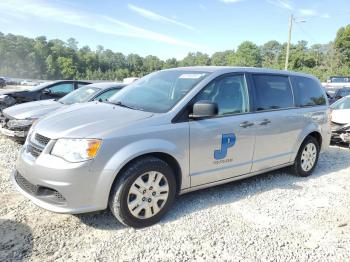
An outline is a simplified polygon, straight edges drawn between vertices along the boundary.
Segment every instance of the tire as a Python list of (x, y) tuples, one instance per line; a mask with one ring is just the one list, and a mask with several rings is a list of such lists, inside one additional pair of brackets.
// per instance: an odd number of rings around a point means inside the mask
[[(163, 160), (153, 157), (145, 157), (133, 162), (123, 171), (112, 187), (109, 202), (109, 208), (113, 214), (122, 224), (136, 228), (148, 227), (158, 222), (167, 212), (171, 206), (175, 198), (176, 192), (176, 182), (173, 169)], [(149, 180), (153, 178), (153, 183)]]
[[(298, 176), (305, 177), (310, 176), (315, 168), (317, 164), (319, 156), (320, 148), (320, 146), (316, 138), (312, 137), (313, 136), (308, 136), (303, 142), (299, 150), (297, 155), (293, 166), (292, 167), (294, 174)], [(310, 161), (309, 164), (308, 163), (307, 165), (308, 161)]]

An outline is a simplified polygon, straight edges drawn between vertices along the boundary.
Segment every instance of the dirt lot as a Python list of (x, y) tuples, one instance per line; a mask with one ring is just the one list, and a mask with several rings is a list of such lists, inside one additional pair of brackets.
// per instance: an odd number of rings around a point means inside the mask
[(54, 214), (37, 207), (14, 190), (9, 180), (9, 175), (14, 163), (19, 146), (10, 140), (0, 136), (0, 261), (26, 260), (35, 261), (80, 261), (85, 260), (108, 261), (129, 261), (133, 260), (152, 261), (220, 260), (243, 261), (350, 261), (350, 149), (333, 146), (320, 157), (320, 162), (313, 176), (306, 178), (295, 177), (286, 170), (281, 170), (241, 181), (189, 194), (179, 197), (169, 214), (159, 224), (149, 228), (138, 230), (124, 227), (115, 220), (109, 212), (73, 216)]

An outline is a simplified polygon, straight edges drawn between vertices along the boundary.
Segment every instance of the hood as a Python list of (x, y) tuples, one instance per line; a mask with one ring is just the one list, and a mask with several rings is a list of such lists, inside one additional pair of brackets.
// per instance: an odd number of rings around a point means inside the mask
[(13, 91), (1, 91), (0, 95), (0, 99), (1, 98), (6, 95), (8, 95), (16, 97), (16, 96), (21, 94), (31, 92), (27, 90), (21, 90), (15, 91), (11, 90)]
[(39, 101), (29, 102), (12, 106), (7, 108), (3, 110), (4, 114), (17, 119), (38, 118), (39, 118), (55, 110), (64, 106), (64, 105), (56, 101), (52, 100), (43, 100)]
[(332, 122), (334, 122), (340, 124), (346, 124), (350, 123), (350, 109), (337, 109), (332, 111)]
[(113, 130), (124, 127), (129, 124), (139, 120), (151, 117), (152, 113), (129, 109), (118, 106), (112, 104), (96, 102), (91, 102), (89, 103), (77, 104), (63, 108), (63, 109), (56, 111), (47, 115), (39, 121), (37, 123), (35, 127), (36, 132), (37, 132), (52, 139), (63, 138), (83, 138), (87, 137), (94, 138), (103, 138), (99, 137), (108, 130)]

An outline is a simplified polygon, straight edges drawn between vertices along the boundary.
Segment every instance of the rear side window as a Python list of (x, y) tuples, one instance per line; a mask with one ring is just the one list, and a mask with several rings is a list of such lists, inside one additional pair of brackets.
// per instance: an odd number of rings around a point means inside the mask
[(269, 110), (289, 108), (294, 107), (293, 95), (290, 84), (288, 76), (264, 75), (253, 75), (253, 79), (255, 87), (255, 92), (256, 96), (255, 103), (257, 111)]
[(313, 79), (305, 77), (293, 76), (291, 79), (293, 87), (293, 90), (297, 106), (302, 107), (322, 105), (326, 105), (326, 99), (323, 91), (321, 87), (318, 82)]

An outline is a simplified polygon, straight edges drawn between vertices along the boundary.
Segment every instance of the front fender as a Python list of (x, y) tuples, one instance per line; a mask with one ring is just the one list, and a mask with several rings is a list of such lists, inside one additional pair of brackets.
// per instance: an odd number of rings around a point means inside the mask
[(113, 183), (115, 179), (118, 175), (121, 169), (128, 163), (132, 160), (143, 155), (153, 153), (164, 153), (169, 155), (173, 157), (178, 163), (180, 167), (182, 176), (180, 188), (190, 187), (189, 167), (188, 158), (189, 157), (185, 155), (188, 150), (181, 150), (173, 143), (166, 140), (160, 139), (145, 139), (128, 144), (116, 152), (108, 161), (105, 165), (99, 177), (97, 188), (96, 196), (107, 205), (110, 192)]

